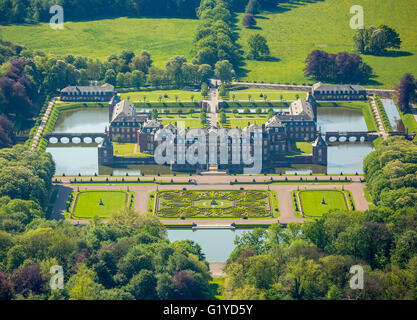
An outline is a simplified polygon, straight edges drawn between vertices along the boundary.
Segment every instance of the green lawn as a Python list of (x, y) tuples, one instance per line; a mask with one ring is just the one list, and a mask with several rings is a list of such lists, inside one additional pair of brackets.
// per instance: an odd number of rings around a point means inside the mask
[(376, 2), (372, 0), (363, 0), (359, 2), (354, 0), (295, 1), (288, 0), (273, 12), (263, 12), (257, 16), (257, 29), (246, 29), (240, 24), (245, 13), (239, 14), (237, 26), (240, 37), (238, 41), (247, 53), (247, 40), (251, 34), (259, 33), (267, 39), (272, 57), (280, 60), (274, 61), (259, 61), (245, 60), (246, 65), (242, 67), (247, 70), (247, 74), (242, 76), (240, 80), (250, 81), (284, 83), (314, 83), (314, 80), (306, 78), (303, 73), (305, 59), (311, 51), (317, 49), (335, 53), (343, 51), (354, 52), (352, 37), (355, 31), (348, 26), (352, 16), (349, 11), (351, 6), (360, 5), (364, 8), (365, 26), (385, 24), (397, 30), (403, 42), (398, 57), (390, 57), (362, 56), (364, 61), (372, 67), (376, 76), (374, 86), (380, 83), (382, 87), (392, 88), (398, 83), (403, 74), (408, 72), (417, 74), (417, 20), (412, 12), (417, 12), (417, 1), (403, 0), (387, 0)]
[(192, 96), (194, 97), (194, 101), (201, 101), (202, 97), (200, 92), (187, 91), (181, 90), (157, 90), (153, 91), (148, 91), (134, 92), (120, 93), (121, 99), (133, 101), (139, 101), (144, 102), (144, 96), (147, 102), (159, 102), (159, 98), (162, 97), (161, 101), (164, 102), (172, 101), (176, 101), (176, 96), (178, 97), (178, 101), (192, 101)]
[(190, 60), (190, 51), (192, 47), (192, 42), (199, 21), (195, 19), (168, 19), (164, 18), (154, 19), (118, 18), (81, 22), (65, 22), (64, 30), (52, 30), (48, 23), (20, 25), (13, 25), (1, 26), (2, 40), (16, 42), (32, 49), (38, 49), (48, 53), (63, 55), (69, 54), (86, 56), (95, 59), (105, 60), (112, 54), (119, 54), (124, 50), (131, 50), (138, 54), (141, 50), (148, 50), (156, 66), (163, 67), (168, 59), (175, 55), (184, 55)]
[(174, 125), (175, 125), (176, 122), (178, 127), (179, 126), (183, 123), (184, 128), (188, 128), (188, 127), (192, 129), (201, 128), (203, 127), (201, 123), (200, 119), (192, 119), (184, 116), (180, 117), (177, 115), (173, 116), (169, 116), (163, 115), (158, 117), (158, 120), (161, 124), (166, 125), (170, 123)]
[(364, 193), (365, 197), (368, 202), (372, 202), (372, 198), (369, 192), (368, 188), (364, 188)]
[(226, 124), (222, 127), (229, 128), (235, 128), (237, 127), (241, 129), (247, 126), (248, 126), (249, 121), (251, 124), (255, 123), (259, 125), (261, 125), (265, 123), (268, 119), (268, 115), (266, 114), (242, 114), (226, 113)]
[(417, 132), (417, 123), (415, 118), (413, 114), (411, 113), (404, 113), (399, 110), (400, 115), (402, 120), (404, 124), (408, 129), (409, 132)]
[(135, 157), (141, 158), (152, 157), (152, 155), (143, 153), (140, 153), (140, 149), (138, 145), (135, 153), (135, 143), (123, 143), (113, 142), (114, 151), (114, 155), (119, 156), (126, 157), (130, 158)]
[(201, 123), (200, 117), (200, 113), (194, 112), (196, 113), (184, 114), (185, 115), (179, 114), (159, 114), (158, 119), (158, 121), (162, 123), (164, 125), (166, 125), (170, 123), (174, 125), (177, 123), (177, 125), (180, 125), (182, 121), (185, 128), (189, 127), (193, 129), (196, 128), (201, 128), (203, 127)]
[(235, 97), (235, 101), (248, 101), (249, 99), (248, 95), (251, 95), (251, 101), (265, 101), (263, 96), (267, 95), (267, 101), (281, 101), (281, 95), (283, 100), (288, 100), (292, 101), (297, 100), (297, 95), (299, 99), (306, 99), (306, 92), (292, 91), (283, 91), (268, 89), (260, 89), (253, 88), (249, 89), (229, 91), (229, 96), (227, 100), (233, 100), (233, 94)]
[[(344, 192), (339, 190), (302, 190), (298, 192), (301, 202), (303, 212), (305, 216), (310, 217), (317, 217), (321, 216), (329, 210), (334, 209), (347, 210), (348, 208), (345, 202)], [(323, 199), (324, 199), (325, 204), (321, 204)]]
[[(81, 191), (74, 196), (76, 203), (74, 202), (75, 208), (73, 208), (72, 217), (75, 219), (79, 218), (83, 218), (88, 219), (96, 217), (103, 218), (109, 217), (112, 212), (122, 209), (126, 206), (128, 200), (129, 194), (124, 191)], [(103, 205), (100, 205), (100, 198), (102, 201)]]
[(292, 153), (290, 154), (295, 155), (307, 155), (312, 154), (312, 142), (296, 141), (291, 141)]

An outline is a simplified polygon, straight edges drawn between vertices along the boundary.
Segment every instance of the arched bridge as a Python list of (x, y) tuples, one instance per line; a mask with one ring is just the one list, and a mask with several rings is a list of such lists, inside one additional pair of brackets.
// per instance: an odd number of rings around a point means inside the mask
[(105, 133), (50, 133), (52, 134), (48, 134), (44, 135), (44, 138), (50, 143), (82, 143), (80, 142), (87, 143), (100, 143), (102, 140), (106, 135)]
[(375, 131), (365, 131), (363, 132), (326, 132), (325, 137), (325, 141), (328, 142), (357, 142), (372, 141), (378, 138), (379, 136), (377, 132)]

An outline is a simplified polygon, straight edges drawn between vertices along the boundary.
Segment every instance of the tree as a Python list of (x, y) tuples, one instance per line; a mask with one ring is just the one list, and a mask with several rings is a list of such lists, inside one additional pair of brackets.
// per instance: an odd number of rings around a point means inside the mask
[(157, 281), (152, 271), (148, 270), (142, 270), (132, 278), (129, 284), (129, 290), (132, 295), (138, 300), (151, 300), (156, 299), (157, 295), (156, 289)]
[(131, 59), (131, 61), (129, 65), (131, 71), (137, 70), (143, 72), (144, 74), (148, 73), (148, 71), (152, 64), (151, 56), (150, 56), (149, 52), (145, 51), (142, 51), (139, 56), (136, 56)]
[(183, 76), (182, 67), (186, 62), (187, 61), (185, 57), (181, 55), (177, 55), (169, 59), (167, 63), (166, 62), (166, 67), (167, 77), (178, 85), (183, 83)]
[(138, 88), (144, 85), (145, 83), (145, 74), (141, 71), (137, 70), (133, 70), (131, 74), (131, 85), (134, 87)]
[(205, 83), (202, 83), (201, 88), (201, 94), (203, 97), (207, 97), (208, 95), (208, 87), (207, 83), (203, 82)]
[(105, 82), (110, 84), (114, 86), (116, 85), (116, 74), (114, 70), (112, 69), (108, 69), (105, 74), (104, 80)]
[(328, 80), (336, 82), (351, 83), (362, 81), (367, 81), (372, 75), (372, 68), (361, 60), (363, 59), (358, 55), (345, 52), (340, 52), (337, 54), (330, 54), (321, 50), (313, 50), (308, 56), (305, 62), (306, 66), (304, 72), (306, 76), (311, 76), (318, 80)]
[(219, 114), (219, 121), (222, 125), (226, 124), (227, 120), (226, 114), (225, 114), (224, 110), (221, 110)]
[(393, 29), (385, 25), (381, 25), (379, 28), (385, 33), (386, 43), (387, 48), (394, 48), (399, 49), (401, 46), (401, 42), (402, 42), (398, 33)]
[(272, 119), (270, 118), (274, 117), (275, 113), (273, 109), (271, 107), (268, 112), (268, 119)]
[(158, 118), (158, 110), (155, 108), (153, 108), (152, 111), (152, 119), (153, 119), (157, 120)]
[(223, 82), (226, 83), (230, 83), (232, 80), (234, 76), (235, 72), (234, 72), (232, 64), (228, 61), (226, 60), (221, 60), (223, 61), (218, 61), (215, 66), (215, 76)]
[(248, 277), (248, 281), (252, 284), (257, 288), (262, 289), (267, 289), (276, 281), (277, 269), (277, 265), (272, 257), (268, 255), (255, 255), (249, 258), (246, 266), (247, 270), (246, 275)]
[[(25, 119), (33, 114), (34, 110), (34, 105), (33, 100), (35, 96), (34, 85), (31, 79), (26, 75), (25, 68), (27, 64), (26, 60), (14, 59), (7, 63), (8, 70), (4, 76), (0, 78), (1, 105), (3, 113), (7, 115), (11, 114), (15, 115), (19, 118)], [(61, 72), (61, 78), (64, 78), (63, 74)], [(54, 67), (51, 69), (55, 70)]]
[(219, 93), (220, 97), (224, 98), (228, 96), (229, 94), (229, 93), (225, 85), (223, 84), (222, 83), (219, 87)]
[(253, 14), (248, 14), (246, 15), (245, 15), (242, 21), (242, 24), (244, 27), (251, 28), (257, 24), (257, 22)]
[(401, 78), (400, 83), (397, 87), (396, 90), (398, 97), (398, 105), (401, 111), (406, 112), (410, 110), (410, 103), (415, 102), (417, 97), (416, 93), (415, 92), (417, 88), (417, 84), (413, 75), (409, 73), (407, 73)]
[(208, 64), (200, 64), (198, 68), (198, 73), (199, 81), (202, 82), (208, 82), (213, 73), (212, 67)]
[(207, 114), (205, 110), (202, 110), (200, 113), (200, 121), (203, 126), (206, 126), (208, 122), (207, 119)]
[(319, 265), (312, 260), (307, 259), (301, 255), (296, 261), (289, 263), (287, 267), (288, 271), (285, 278), (290, 291), (289, 292), (292, 298), (302, 300), (306, 300), (314, 299), (317, 295), (319, 290), (316, 280), (319, 275)]
[(180, 272), (175, 272), (172, 278), (172, 285), (173, 293), (172, 291), (173, 299), (178, 300), (188, 300), (203, 299), (205, 296), (204, 292), (205, 288), (202, 286), (201, 279), (197, 279), (193, 274), (188, 272), (184, 270), (178, 271)]
[(0, 115), (0, 148), (7, 148), (11, 147), (14, 143), (15, 139), (13, 124), (9, 121), (7, 117), (3, 115)]
[(255, 15), (260, 12), (259, 11), (260, 7), (258, 1), (256, 0), (249, 0), (249, 1), (245, 8), (245, 12), (249, 14)]
[(407, 230), (401, 235), (399, 237), (395, 242), (395, 247), (392, 254), (392, 261), (402, 267), (403, 267), (409, 262), (412, 257), (417, 255), (417, 232), (413, 230)]
[(30, 265), (25, 266), (18, 270), (12, 278), (13, 286), (16, 293), (21, 295), (26, 296), (30, 293), (37, 294), (42, 294), (46, 289), (46, 281), (42, 277), (40, 268), (39, 264), (35, 263)]
[(124, 87), (125, 85), (125, 75), (123, 73), (119, 72), (117, 75), (116, 80), (116, 85), (119, 87)]
[(163, 84), (166, 78), (166, 74), (165, 71), (156, 67), (153, 66), (149, 68), (148, 73), (148, 81), (151, 85), (156, 86)]
[(353, 39), (356, 49), (360, 52), (366, 54), (381, 54), (385, 53), (386, 49), (392, 48), (399, 49), (401, 45), (401, 41), (398, 33), (393, 29), (385, 25), (382, 25), (378, 27), (372, 26), (368, 28), (358, 29), (354, 35)]
[(270, 52), (265, 38), (259, 34), (254, 34), (249, 37), (248, 41), (249, 51), (248, 58), (257, 60), (258, 59), (265, 56), (268, 56)]
[(10, 300), (13, 296), (13, 284), (9, 281), (9, 277), (7, 273), (0, 271), (0, 300)]
[(75, 274), (69, 279), (66, 287), (69, 293), (69, 300), (98, 300), (100, 297), (100, 293), (104, 288), (99, 284), (95, 282), (97, 275), (83, 263), (78, 265), (78, 269), (76, 274)]
[(173, 293), (173, 289), (172, 278), (168, 273), (161, 273), (163, 274), (159, 274), (157, 278), (157, 282), (156, 291), (159, 299), (163, 300), (167, 300), (171, 299)]

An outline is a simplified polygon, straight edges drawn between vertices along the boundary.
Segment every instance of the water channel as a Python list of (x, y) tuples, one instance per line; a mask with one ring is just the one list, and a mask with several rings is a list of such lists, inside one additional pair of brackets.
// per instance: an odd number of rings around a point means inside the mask
[(384, 107), (391, 125), (394, 131), (399, 131), (401, 119), (399, 112), (393, 100), (391, 99), (381, 99), (381, 101)]
[[(99, 167), (97, 161), (97, 148), (84, 145), (73, 145), (55, 144), (50, 143), (47, 149), (52, 155), (56, 163), (56, 174), (74, 175), (79, 173), (84, 175), (91, 174), (112, 174), (116, 175), (133, 174), (154, 174), (158, 173), (165, 174), (169, 173), (168, 167), (160, 166), (129, 166), (121, 168)], [(335, 174), (340, 172), (347, 173), (362, 173), (362, 162), (365, 156), (374, 149), (372, 143), (342, 143), (329, 146), (328, 151), (328, 163), (327, 172)], [(54, 132), (63, 133), (103, 132), (108, 122), (108, 112), (106, 108), (75, 110), (62, 113), (57, 121)], [(328, 108), (318, 108), (318, 121), (317, 121), (322, 133), (329, 131), (366, 131), (367, 127), (361, 111), (344, 109)], [(275, 171), (288, 174), (318, 173), (326, 173), (326, 168), (309, 165), (295, 165), (290, 168), (279, 168)]]
[(168, 238), (171, 242), (179, 240), (191, 240), (196, 242), (200, 245), (205, 256), (208, 262), (225, 262), (235, 248), (234, 241), (236, 236), (241, 236), (244, 232), (251, 231), (247, 229), (238, 229), (234, 230), (226, 229), (202, 229), (198, 230), (186, 229), (168, 229)]

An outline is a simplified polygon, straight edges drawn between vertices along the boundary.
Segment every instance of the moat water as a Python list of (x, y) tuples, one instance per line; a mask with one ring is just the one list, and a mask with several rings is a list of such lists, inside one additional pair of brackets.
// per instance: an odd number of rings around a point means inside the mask
[[(105, 174), (123, 175), (127, 174), (169, 174), (169, 168), (164, 166), (129, 166), (121, 168), (98, 166), (97, 157), (97, 148), (85, 144), (81, 145), (72, 144), (67, 146), (63, 144), (55, 145), (50, 143), (47, 149), (52, 155), (56, 163), (56, 174), (60, 175), (64, 173), (68, 175), (80, 174), (84, 175)], [(362, 161), (374, 149), (372, 143), (343, 143), (329, 146), (328, 151), (328, 167), (309, 165), (295, 165), (290, 168), (277, 168), (276, 172), (287, 174), (303, 174), (328, 172), (329, 173), (362, 173)], [(108, 124), (108, 113), (107, 108), (101, 109), (91, 109), (68, 111), (62, 114), (57, 121), (54, 132), (64, 133), (103, 132)], [(322, 133), (329, 131), (366, 131), (367, 127), (361, 111), (344, 109), (328, 108), (318, 108), (318, 121), (317, 121)]]
[(399, 131), (401, 117), (397, 108), (393, 100), (391, 99), (381, 99), (382, 102), (385, 110), (387, 114), (387, 116), (394, 131)]
[(222, 262), (226, 261), (235, 247), (234, 241), (236, 236), (240, 236), (244, 234), (244, 232), (251, 231), (246, 229), (238, 229), (234, 230), (226, 229), (202, 229), (198, 230), (186, 229), (168, 229), (168, 238), (171, 242), (179, 240), (191, 240), (196, 242), (200, 245), (205, 256), (208, 262)]

